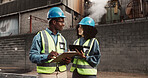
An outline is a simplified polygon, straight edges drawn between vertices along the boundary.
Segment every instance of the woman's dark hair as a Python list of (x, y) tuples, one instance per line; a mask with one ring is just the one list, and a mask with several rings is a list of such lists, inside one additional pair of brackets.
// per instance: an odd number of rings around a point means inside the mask
[[(85, 40), (95, 38), (95, 37), (98, 32), (96, 28), (91, 26), (86, 25), (82, 25), (83, 30), (84, 32), (83, 31), (84, 38)], [(77, 34), (78, 38), (81, 37), (78, 33), (78, 31), (79, 25), (75, 28), (77, 28)]]

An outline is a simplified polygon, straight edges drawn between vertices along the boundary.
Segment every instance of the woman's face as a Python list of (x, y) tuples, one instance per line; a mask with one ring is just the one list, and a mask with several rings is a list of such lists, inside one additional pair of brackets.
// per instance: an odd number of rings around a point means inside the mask
[(81, 25), (79, 25), (78, 32), (78, 34), (82, 36), (83, 34), (83, 29)]

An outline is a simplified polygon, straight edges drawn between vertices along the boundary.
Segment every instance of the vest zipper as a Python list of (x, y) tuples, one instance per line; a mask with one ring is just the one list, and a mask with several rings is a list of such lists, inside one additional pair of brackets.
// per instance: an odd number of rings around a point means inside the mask
[(77, 68), (78, 58), (76, 61), (76, 70)]
[[(76, 63), (76, 70), (77, 68), (78, 60), (78, 56), (77, 58)], [(77, 43), (80, 43), (80, 39), (75, 43), (79, 42)]]
[[(52, 38), (55, 45), (55, 50), (57, 53), (57, 45), (54, 40), (52, 36), (51, 38)], [(57, 62), (56, 65), (56, 70), (58, 68), (59, 71), (59, 66)], [(58, 41), (58, 35), (57, 37), (57, 43)]]
[[(77, 67), (78, 61), (79, 59), (77, 57), (76, 64), (76, 69)], [(80, 38), (79, 40), (79, 46), (80, 44)], [(85, 42), (84, 42), (82, 46), (84, 46)], [(87, 42), (87, 41), (86, 40), (86, 42)]]
[[(58, 39), (58, 34), (57, 36), (57, 45), (54, 41), (55, 45), (55, 49), (57, 53), (57, 49)], [(56, 70), (58, 68), (59, 71), (59, 66), (57, 62), (56, 65)]]

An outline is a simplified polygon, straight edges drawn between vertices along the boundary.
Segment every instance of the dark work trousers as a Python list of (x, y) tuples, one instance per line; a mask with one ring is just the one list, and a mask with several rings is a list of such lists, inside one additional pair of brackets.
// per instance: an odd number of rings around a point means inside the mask
[(96, 75), (82, 75), (78, 73), (76, 69), (73, 71), (72, 78), (96, 78)]

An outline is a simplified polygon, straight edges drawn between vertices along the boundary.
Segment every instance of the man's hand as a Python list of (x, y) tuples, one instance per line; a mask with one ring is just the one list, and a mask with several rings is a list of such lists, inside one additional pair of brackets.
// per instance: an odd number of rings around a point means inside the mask
[(68, 57), (62, 59), (64, 63), (69, 64), (70, 63), (72, 59)]
[(51, 51), (48, 56), (48, 60), (53, 59), (55, 59), (59, 54), (57, 52), (53, 51)]

